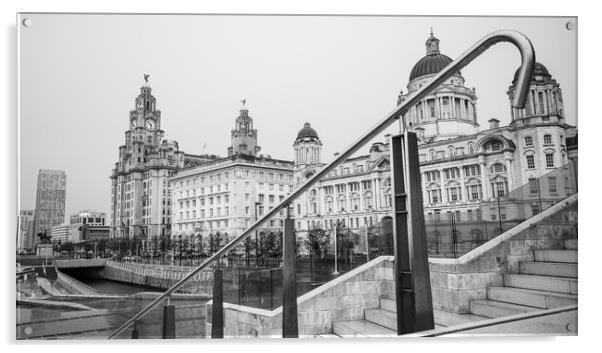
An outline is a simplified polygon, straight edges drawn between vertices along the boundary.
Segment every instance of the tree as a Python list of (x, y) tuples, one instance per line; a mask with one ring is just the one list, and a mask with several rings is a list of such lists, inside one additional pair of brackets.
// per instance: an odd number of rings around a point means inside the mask
[(329, 239), (326, 231), (320, 227), (316, 226), (308, 231), (307, 238), (303, 240), (303, 247), (307, 249), (310, 255), (310, 259), (313, 255), (320, 256), (321, 261), (324, 257), (326, 252), (326, 247), (329, 241)]
[(250, 255), (251, 251), (253, 251), (257, 245), (255, 241), (252, 237), (248, 236), (243, 242), (245, 255), (245, 262), (247, 267), (251, 266), (250, 265)]

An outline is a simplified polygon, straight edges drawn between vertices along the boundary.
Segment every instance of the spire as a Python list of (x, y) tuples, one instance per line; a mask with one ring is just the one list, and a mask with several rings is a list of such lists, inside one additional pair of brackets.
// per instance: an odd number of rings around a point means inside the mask
[(434, 36), (432, 26), (430, 29), (430, 35), (425, 44), (426, 46), (426, 54), (429, 55), (439, 54), (439, 39), (438, 39)]

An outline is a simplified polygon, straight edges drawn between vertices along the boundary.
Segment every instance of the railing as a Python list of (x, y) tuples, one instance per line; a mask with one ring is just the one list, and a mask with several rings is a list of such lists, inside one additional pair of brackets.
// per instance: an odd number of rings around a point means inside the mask
[[(404, 116), (408, 109), (416, 104), (433, 90), (438, 87), (454, 74), (460, 70), (494, 44), (501, 42), (509, 42), (513, 44), (519, 49), (522, 61), (518, 77), (515, 96), (512, 103), (514, 107), (524, 107), (526, 100), (535, 62), (535, 54), (532, 46), (527, 37), (517, 31), (509, 30), (500, 30), (487, 35), (479, 41), (435, 76), (430, 82), (426, 84), (405, 101), (388, 114), (329, 163), (317, 172), (282, 201), (238, 236), (232, 240), (170, 288), (112, 333), (108, 338), (114, 338), (149, 312), (199, 273), (227, 254), (249, 236), (265, 222), (279, 213), (282, 209), (287, 208), (287, 215), (289, 204), (320, 180), (325, 177), (337, 166), (343, 162), (396, 121), (400, 120), (401, 127), (405, 125)], [(216, 294), (216, 289), (221, 294), (221, 270), (218, 270), (216, 285), (214, 289), (214, 298), (221, 302), (224, 298)], [(287, 271), (287, 263), (286, 243), (292, 241), (285, 236), (290, 233), (284, 232), (285, 263), (283, 271)], [(165, 309), (165, 317), (172, 317), (171, 310), (169, 304)], [(285, 230), (289, 229), (292, 234), (292, 224), (285, 222)], [(214, 303), (213, 311), (221, 309), (218, 303)], [(292, 324), (283, 319), (283, 327)], [(284, 280), (285, 292), (287, 287), (288, 280)], [(286, 306), (283, 311), (283, 316), (288, 313)], [(138, 331), (134, 330), (133, 336), (137, 336)], [(163, 337), (172, 337), (171, 333)]]

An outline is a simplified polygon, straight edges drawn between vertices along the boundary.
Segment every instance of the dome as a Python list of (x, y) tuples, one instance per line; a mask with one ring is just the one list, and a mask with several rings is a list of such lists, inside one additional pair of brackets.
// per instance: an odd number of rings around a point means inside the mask
[(306, 122), (304, 125), (304, 126), (299, 132), (297, 136), (297, 138), (311, 137), (318, 138), (318, 135), (316, 131), (312, 127), (311, 129), (310, 123)]
[(410, 74), (410, 80), (423, 76), (440, 72), (444, 68), (454, 60), (445, 55), (441, 54), (431, 54), (424, 57), (417, 62), (414, 66)]
[[(551, 79), (551, 75), (546, 67), (542, 64), (538, 62), (536, 62), (534, 68), (533, 77), (540, 76), (544, 76)], [(514, 85), (517, 81), (520, 68), (520, 66), (515, 72), (512, 83)]]
[(439, 41), (431, 32), (431, 36), (426, 40), (426, 55), (415, 64), (410, 74), (410, 81), (419, 77), (432, 74), (435, 74), (439, 72), (453, 61), (451, 58), (439, 52)]

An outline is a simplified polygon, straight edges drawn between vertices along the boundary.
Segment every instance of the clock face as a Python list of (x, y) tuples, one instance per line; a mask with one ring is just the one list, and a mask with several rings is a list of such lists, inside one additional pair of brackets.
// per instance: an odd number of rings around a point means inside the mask
[(147, 119), (145, 123), (145, 128), (149, 131), (154, 131), (156, 128), (156, 122), (154, 120), (150, 119)]
[(136, 122), (137, 121), (133, 120), (131, 122), (130, 128), (131, 126), (131, 129), (135, 129), (136, 127)]

